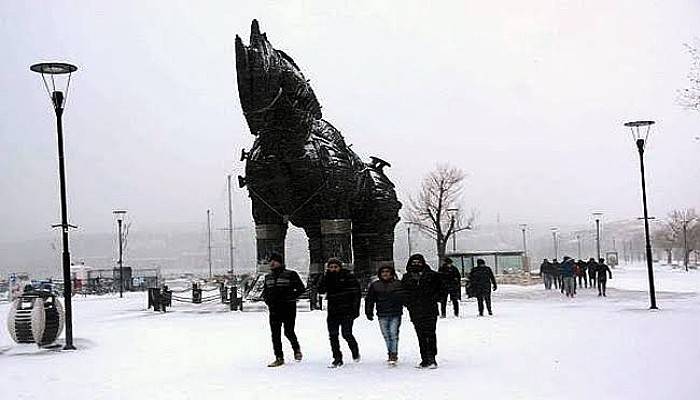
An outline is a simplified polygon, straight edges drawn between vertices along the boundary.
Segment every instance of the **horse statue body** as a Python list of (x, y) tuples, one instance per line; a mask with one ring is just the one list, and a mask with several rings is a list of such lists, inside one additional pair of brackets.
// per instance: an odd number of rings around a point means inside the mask
[(242, 150), (241, 161), (245, 161), (245, 177), (239, 176), (239, 185), (247, 188), (252, 201), (252, 212), (256, 227), (257, 262), (259, 273), (267, 269), (267, 258), (271, 252), (283, 253), (288, 222), (303, 229), (308, 237), (310, 260), (309, 275), (311, 281), (322, 272), (325, 261), (334, 256), (353, 269), (363, 284), (382, 265), (393, 265), (394, 228), (399, 219), (398, 213), (401, 207), (392, 183), (382, 170), (390, 164), (373, 156), (370, 162), (364, 162), (351, 150), (338, 130), (322, 118), (321, 106), (310, 85), (293, 59), (283, 51), (274, 49), (260, 29), (257, 20), (252, 21), (249, 46), (244, 45), (239, 35), (235, 40), (235, 50), (238, 90), (243, 112), (255, 140), (250, 151)]

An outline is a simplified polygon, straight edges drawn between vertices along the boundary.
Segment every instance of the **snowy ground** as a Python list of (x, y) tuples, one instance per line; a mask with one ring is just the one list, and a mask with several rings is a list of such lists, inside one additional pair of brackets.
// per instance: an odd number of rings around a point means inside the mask
[(474, 300), (463, 302), (464, 317), (438, 321), (439, 370), (416, 370), (417, 345), (411, 323), (404, 318), (400, 340), (400, 366), (391, 369), (384, 365), (385, 349), (376, 321), (357, 320), (356, 333), (364, 360), (335, 371), (325, 368), (330, 358), (325, 326), (325, 312), (299, 312), (297, 328), (305, 359), (273, 370), (264, 366), (272, 359), (266, 312), (230, 313), (220, 305), (195, 306), (178, 304), (167, 315), (147, 311), (145, 294), (131, 293), (124, 299), (112, 297), (76, 298), (74, 305), (77, 352), (39, 350), (34, 346), (13, 344), (5, 331), (7, 303), (0, 306), (0, 398), (7, 399), (372, 399), (486, 398), (495, 399), (698, 399), (700, 391), (700, 345), (700, 271), (682, 272), (659, 267), (656, 272), (658, 311), (649, 311), (645, 269), (640, 266), (614, 269), (608, 298), (599, 298), (593, 290), (581, 289), (578, 297), (570, 301), (555, 291), (546, 292), (540, 287), (501, 286), (494, 296), (494, 317), (477, 318)]

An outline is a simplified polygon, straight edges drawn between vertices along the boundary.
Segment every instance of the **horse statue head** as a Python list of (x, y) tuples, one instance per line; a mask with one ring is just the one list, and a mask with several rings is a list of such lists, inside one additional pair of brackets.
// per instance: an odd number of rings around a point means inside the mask
[(248, 46), (244, 45), (240, 37), (236, 35), (235, 42), (236, 64), (238, 88), (241, 105), (252, 134), (261, 137), (266, 136), (280, 140), (296, 138), (306, 138), (314, 121), (322, 118), (321, 107), (310, 85), (292, 58), (282, 51), (274, 49), (267, 38), (266, 33), (261, 33), (257, 19), (253, 20), (251, 26), (250, 41)]

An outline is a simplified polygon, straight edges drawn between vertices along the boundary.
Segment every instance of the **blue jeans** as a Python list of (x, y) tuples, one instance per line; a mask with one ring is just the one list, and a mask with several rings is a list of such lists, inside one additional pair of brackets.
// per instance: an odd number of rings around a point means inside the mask
[(378, 318), (380, 329), (385, 340), (388, 353), (398, 353), (399, 328), (400, 328), (402, 316), (398, 315), (399, 316), (381, 317)]

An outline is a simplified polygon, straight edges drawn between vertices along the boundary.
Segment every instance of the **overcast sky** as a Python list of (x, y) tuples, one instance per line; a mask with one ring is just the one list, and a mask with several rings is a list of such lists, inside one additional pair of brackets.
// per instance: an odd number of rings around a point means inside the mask
[[(137, 227), (151, 230), (205, 222), (206, 208), (214, 209), (215, 227), (225, 226), (226, 174), (241, 175), (240, 148), (249, 148), (253, 140), (243, 119), (236, 87), (233, 48), (235, 33), (248, 40), (251, 19), (258, 18), (272, 45), (289, 53), (309, 78), (323, 107), (324, 118), (336, 126), (364, 159), (374, 154), (394, 164), (388, 171), (404, 200), (419, 187), (421, 177), (439, 162), (449, 162), (469, 173), (464, 207), (479, 209), (481, 223), (501, 222), (586, 223), (592, 210), (602, 210), (610, 220), (641, 216), (638, 162), (635, 146), (621, 123), (636, 119), (657, 120), (647, 152), (650, 215), (663, 216), (672, 208), (700, 207), (700, 140), (700, 116), (675, 105), (676, 90), (686, 85), (690, 59), (682, 44), (700, 38), (700, 3), (696, 1), (504, 1), (404, 2), (352, 1), (216, 2), (138, 1), (100, 2), (40, 1), (3, 1), (0, 25), (2, 60), (0, 64), (0, 199), (1, 241), (47, 235), (59, 218), (55, 118), (40, 79), (27, 68), (37, 61), (68, 61), (77, 64), (64, 120), (70, 218), (85, 233), (113, 230), (112, 209), (125, 207)], [(251, 225), (247, 193), (235, 187), (236, 222)]]

